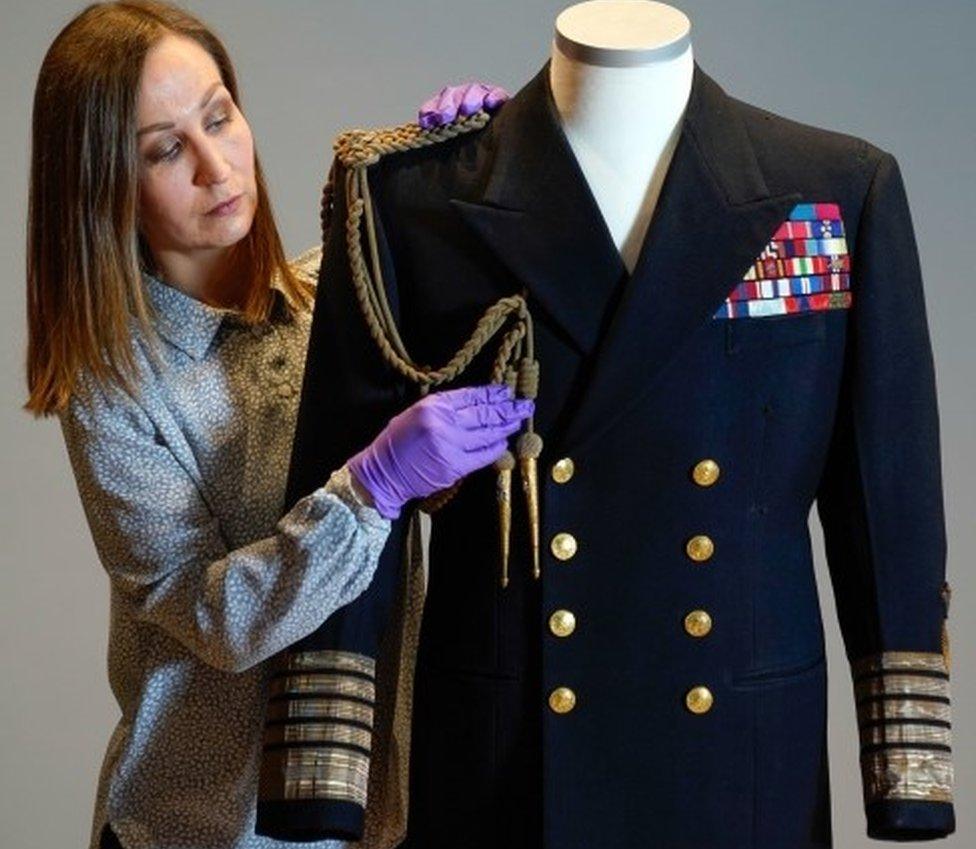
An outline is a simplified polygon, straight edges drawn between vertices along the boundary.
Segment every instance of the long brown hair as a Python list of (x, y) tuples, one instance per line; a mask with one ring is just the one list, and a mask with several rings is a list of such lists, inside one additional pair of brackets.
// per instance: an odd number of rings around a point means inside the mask
[[(102, 384), (118, 383), (131, 392), (136, 370), (131, 341), (131, 313), (147, 337), (155, 340), (151, 307), (143, 292), (142, 270), (152, 270), (152, 258), (137, 226), (136, 95), (145, 58), (151, 47), (168, 33), (193, 39), (211, 55), (234, 102), (240, 105), (235, 71), (222, 41), (204, 24), (182, 8), (150, 0), (90, 4), (62, 29), (48, 50), (40, 68), (33, 105), (27, 233), (27, 300), (28, 342), (26, 367), (29, 398), (23, 407), (38, 416), (60, 412), (70, 399), (80, 369), (86, 369)], [(311, 286), (291, 272), (276, 226), (260, 163), (255, 153), (257, 208), (249, 234), (234, 247), (241, 266), (253, 275), (243, 314), (248, 321), (266, 321), (273, 305), (272, 280), (277, 276), (289, 313), (311, 307)]]

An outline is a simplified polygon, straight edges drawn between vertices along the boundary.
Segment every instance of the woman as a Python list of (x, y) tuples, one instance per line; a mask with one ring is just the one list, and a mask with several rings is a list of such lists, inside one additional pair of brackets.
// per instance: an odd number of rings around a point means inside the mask
[[(222, 43), (200, 21), (177, 8), (147, 1), (89, 5), (57, 35), (41, 66), (34, 102), (28, 248), (28, 410), (59, 416), (82, 503), (112, 590), (108, 677), (123, 714), (108, 745), (98, 789), (90, 846), (260, 848), (276, 844), (252, 833), (267, 659), (310, 632), (366, 588), (400, 506), (493, 462), (533, 405), (512, 400), (506, 387), (484, 386), (431, 394), (393, 418), (380, 435), (286, 513), (282, 500), (304, 361), (319, 252), (311, 249), (290, 264), (285, 260), (247, 122), (239, 108), (235, 74)], [(446, 92), (427, 114), (490, 106), (499, 92), (476, 86)]]

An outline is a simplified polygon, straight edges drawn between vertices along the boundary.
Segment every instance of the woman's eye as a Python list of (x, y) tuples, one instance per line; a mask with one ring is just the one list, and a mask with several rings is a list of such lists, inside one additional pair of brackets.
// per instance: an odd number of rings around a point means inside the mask
[(167, 161), (171, 161), (176, 158), (180, 149), (180, 145), (174, 145), (174, 146), (165, 151), (164, 151), (157, 156), (157, 160)]
[[(177, 158), (182, 147), (180, 144), (176, 144), (165, 150), (152, 155), (152, 161), (156, 162), (161, 161), (172, 161)], [(213, 121), (208, 125), (208, 129), (218, 128), (224, 124), (229, 123), (232, 119), (230, 115), (225, 115), (218, 119)]]

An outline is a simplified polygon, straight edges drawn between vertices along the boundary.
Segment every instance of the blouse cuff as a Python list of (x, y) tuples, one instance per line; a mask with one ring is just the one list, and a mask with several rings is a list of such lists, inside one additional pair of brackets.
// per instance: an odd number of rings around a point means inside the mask
[(352, 510), (358, 521), (374, 526), (389, 529), (392, 520), (386, 518), (373, 506), (365, 502), (359, 495), (352, 484), (350, 471), (346, 462), (342, 466), (332, 472), (328, 480), (320, 491), (334, 495), (340, 499)]

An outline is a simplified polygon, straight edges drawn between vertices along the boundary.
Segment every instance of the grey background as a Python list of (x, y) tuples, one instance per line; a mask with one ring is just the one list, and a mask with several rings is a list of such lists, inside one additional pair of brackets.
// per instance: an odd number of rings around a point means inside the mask
[[(819, 0), (686, 0), (677, 4), (692, 19), (694, 51), (703, 68), (731, 94), (801, 121), (863, 136), (897, 156), (905, 179), (922, 260), (940, 400), (952, 608), (954, 728), (958, 832), (941, 845), (972, 845), (976, 747), (974, 696), (976, 573), (972, 565), (976, 541), (973, 433), (976, 422), (973, 333), (976, 303), (973, 202), (976, 195), (976, 118), (974, 112), (976, 5), (970, 0)], [(39, 63), (57, 31), (86, 4), (62, 0), (0, 0), (0, 254), (6, 262), (0, 294), (2, 502), (0, 506), (0, 657), (2, 661), (0, 732), (0, 844), (6, 849), (82, 846), (87, 837), (100, 759), (118, 713), (106, 679), (108, 583), (94, 553), (55, 418), (36, 421), (19, 409), (25, 398), (23, 367), (25, 347), (24, 247), (30, 106)], [(243, 101), (265, 167), (285, 245), (294, 254), (318, 239), (318, 199), (334, 133), (352, 125), (385, 125), (412, 120), (418, 103), (446, 82), (481, 77), (516, 91), (546, 60), (554, 17), (571, 0), (454, 0), (358, 3), (268, 0), (196, 0), (186, 4), (222, 35), (241, 74)], [(829, 652), (831, 773), (835, 844), (846, 849), (875, 845), (864, 836), (854, 708), (814, 511), (810, 518)]]

